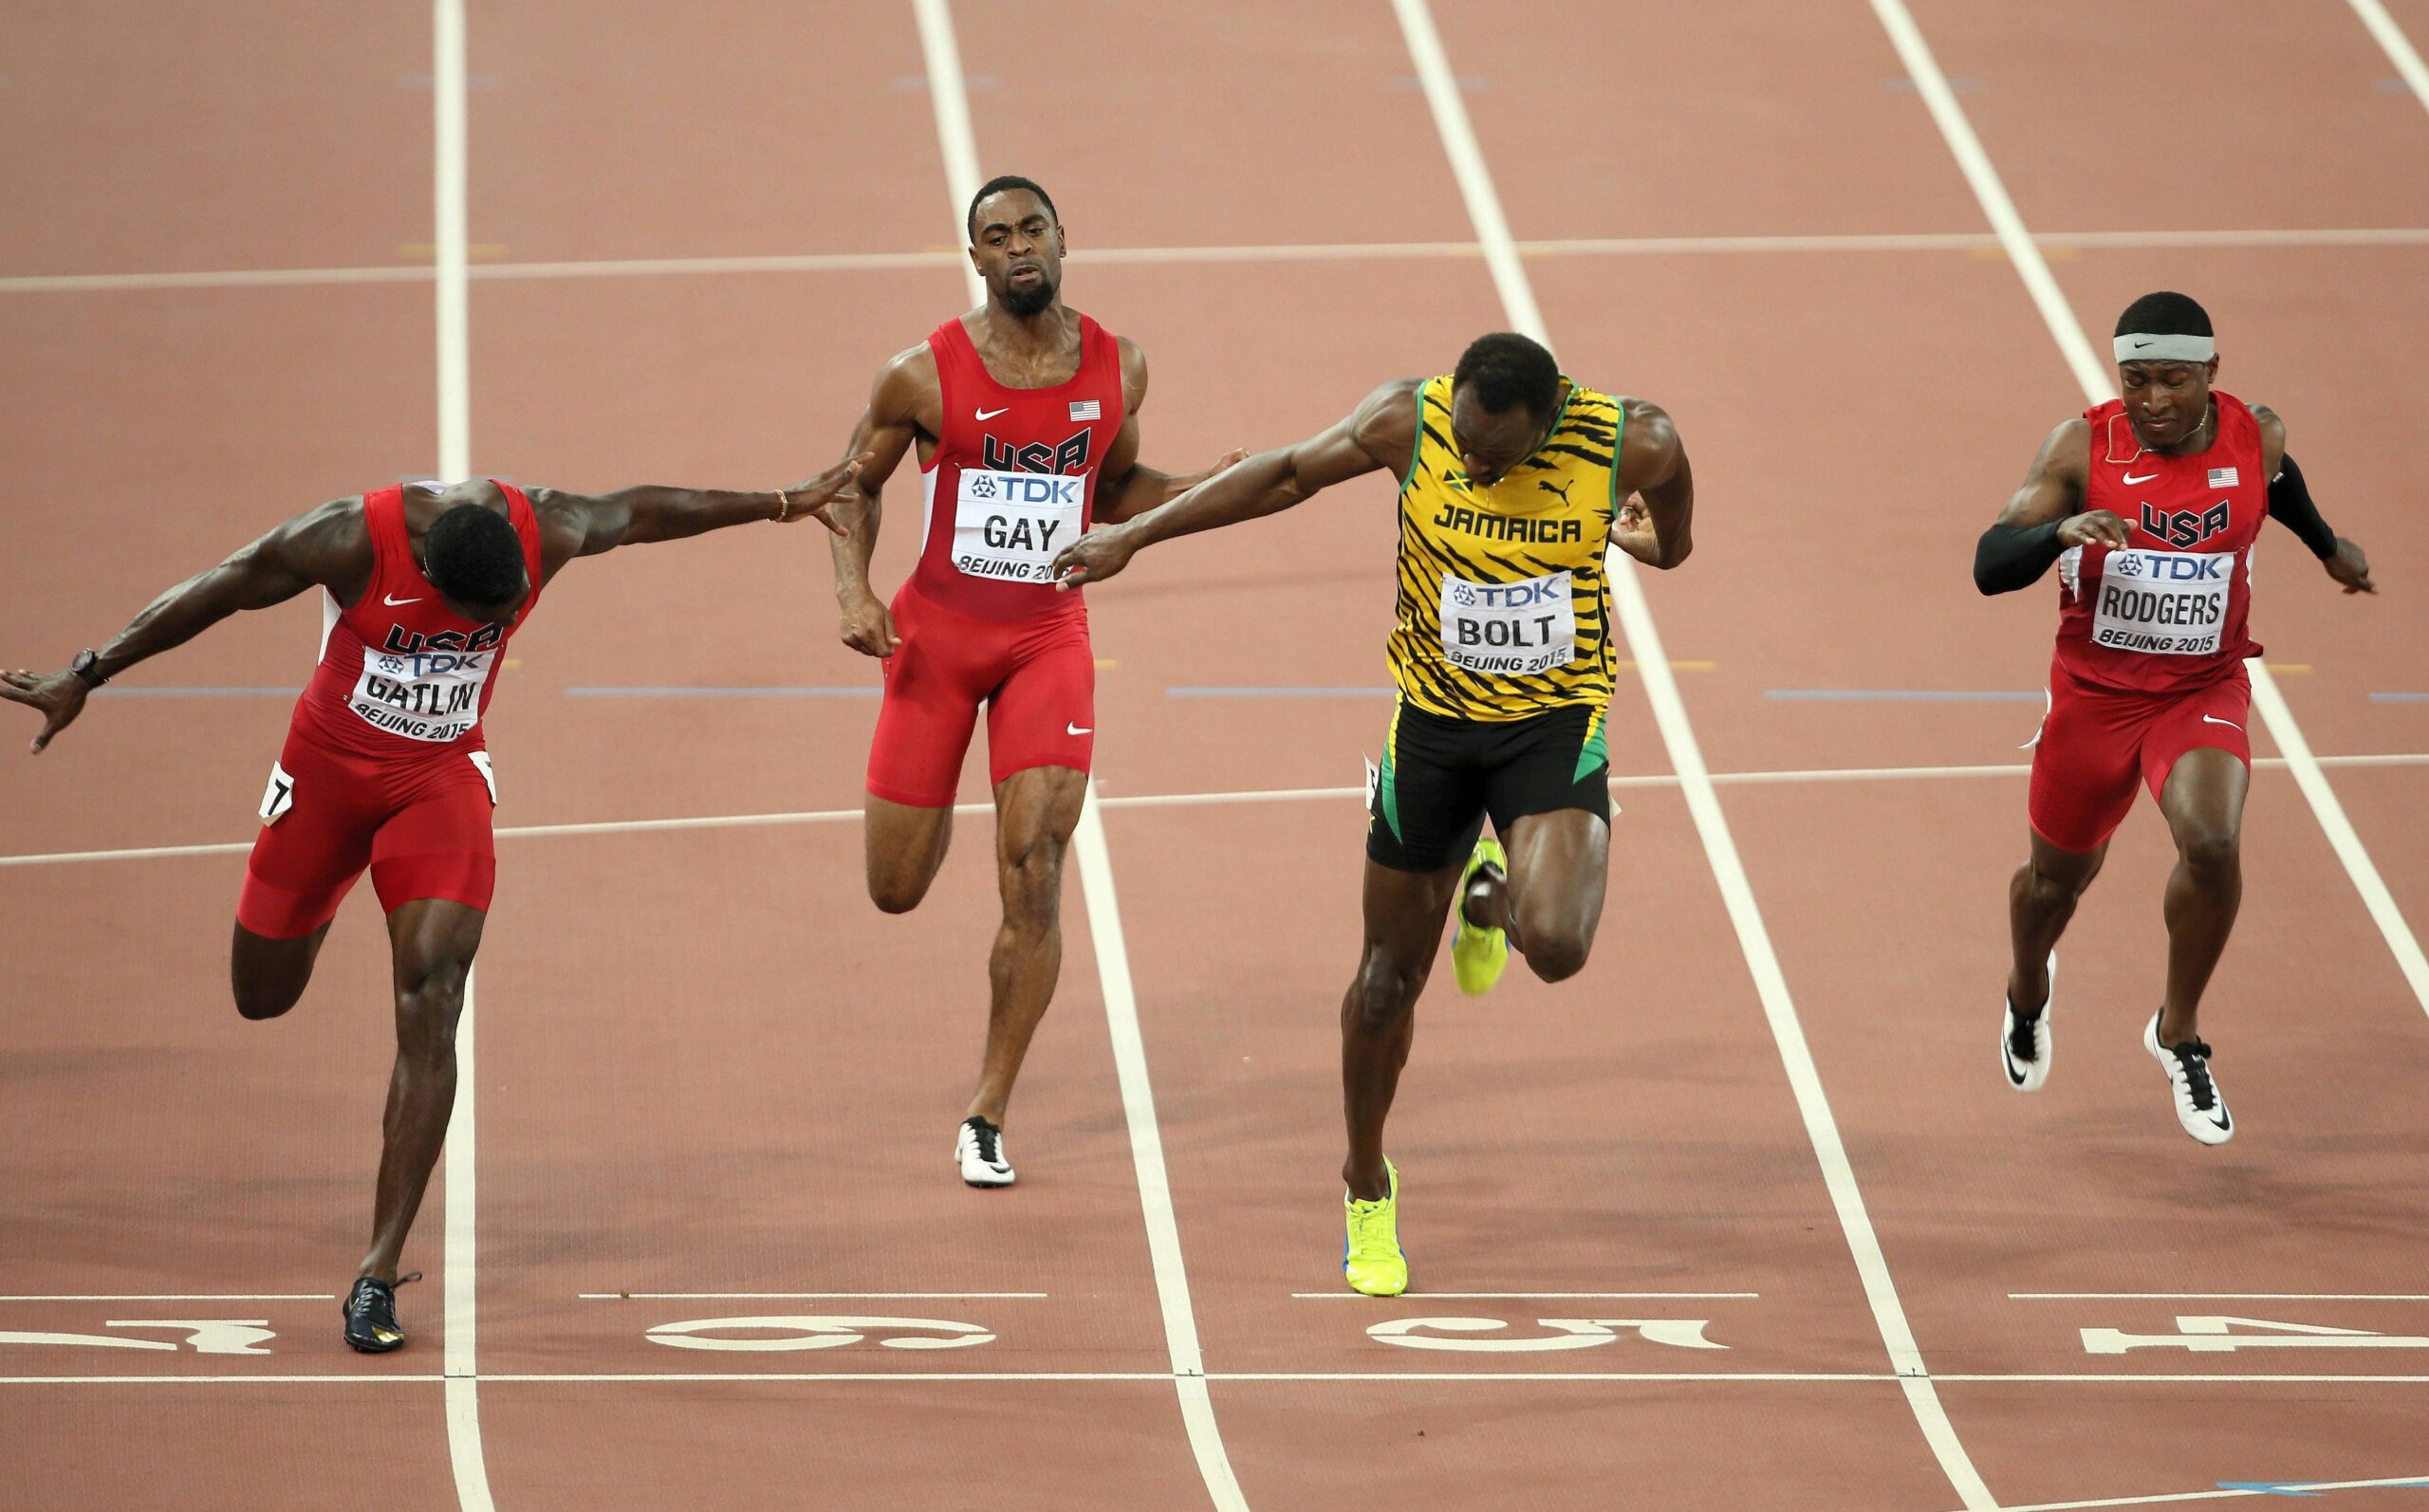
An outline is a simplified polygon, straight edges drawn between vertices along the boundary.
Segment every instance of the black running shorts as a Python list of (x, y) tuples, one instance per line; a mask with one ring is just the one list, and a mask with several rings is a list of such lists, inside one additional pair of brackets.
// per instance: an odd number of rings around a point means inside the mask
[(1429, 873), (1466, 861), (1488, 814), (1500, 834), (1524, 816), (1572, 808), (1586, 810), (1607, 822), (1611, 815), (1604, 707), (1572, 706), (1505, 723), (1459, 720), (1409, 706), (1398, 703), (1383, 759), (1370, 783), (1367, 856), (1379, 864), (1402, 872)]

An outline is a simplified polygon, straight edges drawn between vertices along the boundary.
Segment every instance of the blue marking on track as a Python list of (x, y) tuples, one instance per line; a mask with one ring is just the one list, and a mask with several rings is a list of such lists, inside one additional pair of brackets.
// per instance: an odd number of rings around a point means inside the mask
[(2429, 702), (2429, 692), (2410, 691), (2372, 691), (2368, 696), (2372, 702)]
[(2221, 1482), (2216, 1484), (2217, 1489), (2244, 1491), (2261, 1495), (2290, 1497), (2318, 1497), (2325, 1493), (2303, 1488), (2304, 1483)]
[(581, 698), (878, 698), (882, 691), (877, 687), (757, 686), (580, 686), (564, 689), (566, 696)]
[(1252, 686), (1176, 686), (1165, 689), (1167, 696), (1188, 698), (1289, 698), (1363, 697), (1389, 698), (1397, 695), (1397, 690), (1391, 687)]
[(1915, 690), (1774, 689), (1766, 691), (1767, 698), (1788, 701), (2043, 702), (2047, 694), (2039, 690)]

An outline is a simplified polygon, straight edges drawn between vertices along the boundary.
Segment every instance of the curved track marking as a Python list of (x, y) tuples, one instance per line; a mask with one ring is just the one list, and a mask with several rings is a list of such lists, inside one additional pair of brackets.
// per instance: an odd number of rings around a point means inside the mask
[[(2058, 285), (1903, 0), (1869, 0), (1984, 213), (1991, 223), (2086, 397), (2096, 405), (2117, 396), (2110, 368), (2099, 360), (2085, 328)], [(2267, 665), (2248, 660), (2253, 704), (2277, 746), (2422, 1011), (2429, 1014), (2429, 962), (2327, 780)], [(2379, 39), (2395, 55), (2385, 34)]]
[[(1997, 1505), (1956, 1433), (1914, 1337), (1858, 1186), (1768, 931), (1700, 750), (1632, 561), (1615, 551), (1607, 576), (1614, 606), (1753, 982), (1883, 1344), (1924, 1438), (1969, 1512), (1988, 1512)], [(1513, 329), (1551, 345), (1426, 0), (1392, 0), (1443, 143)]]
[[(1099, 802), (1091, 783), (1073, 839), (1103, 992), (1154, 1274), (1181, 1415), (1201, 1479), (1216, 1512), (1249, 1512), (1215, 1422), (1190, 1296), (1115, 892)], [(937, 122), (957, 240), (965, 236), (964, 211), (982, 183), (949, 0), (913, 0)], [(984, 303), (987, 292), (973, 266), (963, 260), (964, 280), (973, 305)]]

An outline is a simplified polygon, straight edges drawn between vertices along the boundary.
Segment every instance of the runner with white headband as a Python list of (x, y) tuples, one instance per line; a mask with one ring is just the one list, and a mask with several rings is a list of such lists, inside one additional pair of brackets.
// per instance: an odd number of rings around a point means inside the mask
[(1985, 595), (2023, 589), (2058, 565), (2062, 612), (2044, 722), (2035, 742), (2030, 798), (2030, 856), (2010, 883), (2012, 957), (2001, 1037), (2003, 1069), (2014, 1090), (2038, 1091), (2051, 1069), (2050, 997), (2057, 942), (2141, 784), (2148, 786), (2166, 819), (2179, 857), (2165, 892), (2168, 961), (2161, 1006), (2144, 1026), (2143, 1045), (2167, 1073), (2180, 1124), (2202, 1144), (2223, 1144), (2234, 1131), (2197, 1023), (2200, 998), (2227, 941), (2240, 900), (2239, 831), (2250, 769), (2248, 659), (2262, 652), (2246, 631), (2253, 544), (2271, 515), (2294, 530), (2348, 593), (2376, 592), (2361, 547), (2327, 529), (2285, 446), (2285, 426), (2274, 413), (2211, 388), (2219, 364), (2210, 318), (2192, 298), (2163, 291), (2136, 300), (2117, 322), (2114, 346), (2122, 395), (2052, 431), (2018, 490), (1978, 545), (1975, 580)]

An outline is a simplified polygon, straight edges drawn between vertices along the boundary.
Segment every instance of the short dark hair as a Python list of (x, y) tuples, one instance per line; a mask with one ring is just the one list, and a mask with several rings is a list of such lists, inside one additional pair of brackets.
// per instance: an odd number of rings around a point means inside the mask
[(1011, 190), (1025, 190), (1035, 194), (1045, 205), (1050, 216), (1059, 221), (1059, 213), (1048, 193), (1038, 184), (1029, 178), (1015, 175), (1003, 175), (991, 179), (980, 187), (971, 201), (966, 216), (969, 236), (974, 246), (977, 232), (976, 214), (979, 205), (993, 194)]
[(461, 604), (489, 607), (510, 602), (525, 589), (528, 575), (523, 542), (514, 526), (503, 515), (475, 503), (462, 503), (444, 510), (430, 526), (425, 543), (428, 578), (442, 595)]
[(1518, 333), (1501, 332), (1479, 337), (1463, 353), (1454, 373), (1455, 388), (1471, 392), (1487, 412), (1499, 415), (1518, 405), (1539, 418), (1553, 415), (1558, 397), (1560, 372), (1553, 355), (1540, 343)]
[(2200, 304), (2188, 296), (2177, 292), (2161, 291), (2147, 294), (2131, 303), (2120, 317), (2113, 335), (2173, 335), (2214, 337), (2215, 332), (2209, 316)]

